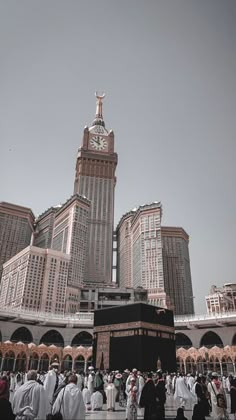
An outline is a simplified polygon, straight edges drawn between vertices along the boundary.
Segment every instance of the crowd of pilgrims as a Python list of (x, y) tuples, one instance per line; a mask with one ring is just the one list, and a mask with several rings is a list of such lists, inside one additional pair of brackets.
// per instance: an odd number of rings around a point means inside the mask
[(114, 412), (117, 405), (124, 407), (126, 420), (134, 420), (144, 417), (144, 420), (165, 419), (165, 407), (166, 401), (171, 395), (176, 402), (177, 413), (175, 419), (186, 419), (184, 412), (189, 408), (193, 410), (192, 420), (203, 420), (209, 416), (214, 419), (228, 419), (228, 412), (225, 405), (219, 407), (217, 401), (217, 395), (222, 394), (225, 401), (227, 400), (226, 395), (230, 395), (231, 412), (236, 420), (236, 377), (231, 376), (219, 378), (215, 371), (207, 376), (199, 375), (168, 374), (160, 371), (147, 373), (142, 373), (134, 368), (130, 372), (127, 368), (124, 372), (114, 371), (110, 372), (97, 370), (95, 373), (93, 366), (89, 368), (87, 373), (81, 372), (59, 372), (59, 363), (53, 362), (47, 373), (40, 373), (32, 370), (27, 373), (2, 372), (0, 378), (0, 420), (31, 420), (35, 419), (46, 420), (84, 420), (87, 412), (106, 410)]

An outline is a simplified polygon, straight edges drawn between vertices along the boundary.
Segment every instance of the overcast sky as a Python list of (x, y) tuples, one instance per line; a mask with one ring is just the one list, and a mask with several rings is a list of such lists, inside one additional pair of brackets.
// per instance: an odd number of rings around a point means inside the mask
[(115, 203), (115, 225), (124, 213), (141, 204), (161, 201), (163, 208), (163, 225), (182, 226), (190, 236), (190, 256), (196, 313), (205, 312), (205, 296), (212, 284), (221, 285), (227, 282), (235, 282), (236, 196), (235, 192), (236, 174), (236, 2), (232, 0), (138, 0), (60, 1), (0, 0), (0, 142), (0, 200), (28, 206), (37, 215), (52, 205), (64, 202), (72, 194), (77, 150), (81, 143), (84, 125), (92, 123), (95, 112), (95, 90), (106, 91), (103, 110), (106, 127), (115, 132), (115, 148), (119, 156)]

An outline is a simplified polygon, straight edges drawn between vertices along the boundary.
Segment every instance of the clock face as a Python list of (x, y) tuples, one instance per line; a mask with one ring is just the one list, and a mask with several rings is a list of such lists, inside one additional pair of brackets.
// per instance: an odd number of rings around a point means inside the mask
[(90, 140), (90, 144), (92, 148), (96, 150), (103, 151), (107, 149), (107, 140), (100, 136), (93, 136)]

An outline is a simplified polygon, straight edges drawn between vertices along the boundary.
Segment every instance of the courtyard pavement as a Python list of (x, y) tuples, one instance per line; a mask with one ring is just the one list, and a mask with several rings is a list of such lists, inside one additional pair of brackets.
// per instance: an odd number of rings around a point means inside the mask
[[(104, 403), (103, 410), (99, 412), (92, 412), (86, 413), (86, 420), (125, 420), (125, 408), (120, 407), (118, 403), (116, 403), (116, 411), (114, 412), (107, 412), (106, 410), (106, 406)], [(167, 399), (165, 407), (166, 417), (166, 419), (174, 419), (176, 415), (177, 407), (177, 406), (173, 398), (173, 396), (168, 396)], [(193, 419), (192, 418), (192, 409), (188, 408), (185, 411), (185, 417), (189, 420)], [(230, 407), (229, 395), (227, 395), (228, 408), (229, 407)], [(144, 416), (140, 415), (139, 414), (138, 419), (138, 420), (142, 420)], [(233, 419), (233, 415), (229, 415), (230, 420)], [(207, 417), (207, 419), (214, 419), (211, 417)]]

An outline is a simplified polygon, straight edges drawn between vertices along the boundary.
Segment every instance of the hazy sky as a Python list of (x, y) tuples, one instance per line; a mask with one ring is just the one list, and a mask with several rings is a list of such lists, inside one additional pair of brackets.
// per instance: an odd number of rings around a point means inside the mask
[(113, 129), (115, 134), (115, 148), (119, 156), (115, 204), (115, 225), (124, 213), (139, 205), (159, 200), (163, 203), (163, 225), (182, 226), (190, 236), (190, 256), (196, 312), (205, 312), (205, 296), (212, 284), (221, 285), (227, 282), (235, 282), (236, 196), (235, 192), (236, 178), (236, 4), (235, 0), (138, 0), (60, 1), (0, 0), (0, 113), (0, 201), (7, 201), (31, 207), (37, 216), (52, 205), (64, 202), (72, 194), (77, 150), (81, 143), (84, 125), (92, 123), (95, 112), (95, 90), (105, 91), (104, 118), (108, 129)]

